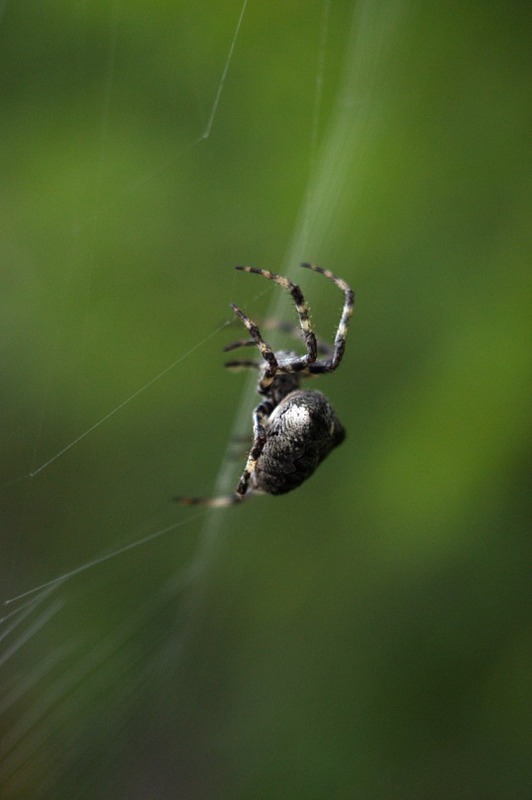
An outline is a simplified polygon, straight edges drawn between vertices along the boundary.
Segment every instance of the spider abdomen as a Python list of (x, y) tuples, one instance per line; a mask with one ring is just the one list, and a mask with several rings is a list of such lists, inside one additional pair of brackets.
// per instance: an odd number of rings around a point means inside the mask
[(283, 399), (274, 409), (266, 424), (266, 442), (257, 461), (251, 482), (253, 487), (273, 495), (284, 494), (298, 487), (311, 475), (330, 452), (344, 440), (346, 434), (332, 407), (326, 397), (320, 392), (312, 390), (294, 390)]

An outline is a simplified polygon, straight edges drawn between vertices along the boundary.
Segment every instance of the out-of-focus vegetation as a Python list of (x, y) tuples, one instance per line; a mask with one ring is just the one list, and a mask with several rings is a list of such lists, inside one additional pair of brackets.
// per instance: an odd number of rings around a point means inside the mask
[[(281, 498), (260, 498), (209, 521), (171, 503), (173, 494), (210, 494), (223, 458), (246, 377), (223, 372), (221, 346), (241, 335), (236, 326), (220, 331), (234, 300), (260, 321), (278, 289), (232, 270), (240, 262), (280, 270), (297, 233), (303, 200), (330, 140), (338, 103), (358, 103), (342, 83), (353, 18), (372, 3), (291, 4), (248, 4), (224, 84), (220, 83), (241, 8), (239, 3), (5, 3), (0, 28), (2, 210), (0, 315), (2, 364), (2, 585), (8, 598), (179, 521), (183, 526), (78, 575), (57, 589), (2, 641), (1, 794), (7, 798), (207, 798), (524, 800), (532, 795), (529, 722), (531, 690), (529, 467), (530, 427), (530, 13), (525, 3), (395, 4), (401, 20), (390, 40), (357, 41), (376, 63), (361, 107), (373, 122), (352, 136), (361, 157), (331, 162), (331, 184), (344, 187), (333, 212), (308, 231), (297, 260), (313, 260), (337, 272), (357, 289), (357, 308), (342, 369), (320, 381), (349, 432), (347, 441), (298, 492)], [(339, 309), (339, 295), (316, 276), (301, 275), (318, 333), (331, 337)], [(31, 478), (27, 477), (117, 407), (113, 415)], [(178, 578), (191, 562), (201, 566), (200, 575)], [(174, 367), (138, 395), (133, 394), (176, 361)]]

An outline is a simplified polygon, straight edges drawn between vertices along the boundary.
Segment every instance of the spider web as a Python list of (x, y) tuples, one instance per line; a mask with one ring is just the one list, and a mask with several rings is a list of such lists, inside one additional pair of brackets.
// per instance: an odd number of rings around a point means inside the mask
[[(379, 237), (380, 218), (366, 207), (368, 170), (378, 182), (374, 147), (388, 129), (396, 66), (411, 59), (408, 43), (421, 9), (407, 2), (324, 3), (279, 11), (245, 1), (136, 8), (117, 0), (107, 5), (26, 3), (22, 16), (13, 4), (1, 5), (9, 163), (4, 256), (8, 274), (3, 313), (5, 371), (3, 588), (5, 599), (0, 656), (2, 670), (0, 784), (3, 797), (235, 797), (226, 762), (241, 745), (227, 719), (237, 717), (242, 738), (251, 725), (242, 697), (263, 697), (254, 682), (254, 659), (271, 668), (279, 687), (279, 705), (289, 709), (294, 687), (284, 683), (283, 662), (298, 658), (299, 629), (309, 624), (301, 610), (323, 577), (311, 565), (332, 555), (323, 533), (336, 524), (334, 498), (351, 493), (354, 471), (345, 446), (309, 489), (278, 502), (264, 497), (229, 511), (188, 511), (169, 502), (174, 494), (223, 494), (231, 491), (242, 466), (233, 441), (247, 430), (255, 397), (255, 374), (240, 380), (221, 370), (221, 346), (237, 336), (227, 305), (234, 300), (256, 319), (294, 317), (288, 299), (276, 288), (234, 273), (230, 265), (246, 262), (276, 270), (303, 285), (318, 333), (330, 338), (337, 320), (339, 297), (296, 266), (311, 260), (345, 277), (355, 289)], [(348, 368), (323, 385), (350, 431), (356, 417)], [(257, 795), (252, 748), (267, 762), (272, 744), (264, 734), (248, 748), (247, 797)], [(276, 709), (267, 709), (269, 735), (288, 746), (298, 736), (275, 722)], [(259, 566), (264, 576), (269, 602), (252, 591)], [(357, 353), (356, 314), (345, 360)], [(277, 629), (286, 629), (286, 652), (275, 651)], [(302, 512), (315, 491), (316, 501), (301, 533)], [(306, 751), (307, 762), (323, 761), (323, 752)], [(321, 710), (332, 741), (338, 729)], [(277, 532), (283, 535), (282, 555), (274, 551)], [(263, 796), (279, 796), (279, 785), (265, 788)], [(256, 651), (242, 646), (241, 637), (257, 644)], [(300, 796), (320, 796), (308, 784)], [(390, 795), (384, 782), (373, 796)], [(310, 631), (320, 631), (319, 609)]]

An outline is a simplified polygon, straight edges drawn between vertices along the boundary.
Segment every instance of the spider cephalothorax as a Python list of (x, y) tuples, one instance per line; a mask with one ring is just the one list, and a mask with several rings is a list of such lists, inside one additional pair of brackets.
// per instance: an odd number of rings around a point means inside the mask
[[(333, 347), (323, 344), (318, 345), (310, 323), (308, 306), (299, 287), (284, 277), (266, 270), (241, 265), (235, 269), (260, 275), (279, 284), (290, 292), (298, 314), (300, 328), (306, 347), (306, 354), (300, 355), (291, 351), (274, 351), (264, 340), (257, 325), (236, 305), (230, 306), (249, 331), (251, 339), (239, 341), (227, 346), (226, 351), (255, 344), (263, 357), (258, 361), (244, 359), (228, 362), (227, 367), (249, 367), (259, 370), (258, 392), (263, 398), (253, 412), (253, 440), (242, 475), (233, 495), (211, 498), (178, 498), (181, 503), (222, 507), (238, 502), (253, 493), (283, 494), (296, 488), (310, 476), (321, 462), (345, 437), (345, 431), (328, 400), (320, 391), (300, 389), (301, 379), (334, 371), (339, 366), (344, 352), (348, 326), (354, 305), (354, 293), (346, 283), (329, 271), (308, 263), (300, 265), (322, 274), (333, 282), (344, 292), (345, 300)], [(318, 352), (325, 357), (318, 360)]]

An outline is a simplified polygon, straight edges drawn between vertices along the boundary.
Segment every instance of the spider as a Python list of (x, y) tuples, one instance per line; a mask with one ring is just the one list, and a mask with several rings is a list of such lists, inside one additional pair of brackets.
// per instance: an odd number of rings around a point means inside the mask
[[(309, 318), (309, 309), (299, 286), (282, 276), (266, 270), (247, 266), (236, 266), (237, 270), (259, 275), (278, 284), (290, 293), (298, 315), (300, 328), (306, 347), (306, 354), (300, 355), (291, 351), (274, 352), (263, 338), (257, 325), (234, 303), (231, 308), (247, 329), (251, 337), (226, 346), (225, 351), (256, 345), (262, 357), (260, 361), (242, 359), (225, 363), (228, 368), (242, 367), (257, 369), (260, 375), (257, 390), (263, 398), (253, 412), (253, 439), (243, 472), (233, 494), (210, 498), (185, 497), (176, 499), (180, 504), (222, 507), (237, 503), (253, 494), (265, 493), (279, 495), (293, 490), (309, 478), (328, 454), (344, 440), (346, 433), (328, 399), (320, 391), (300, 389), (301, 379), (332, 372), (337, 369), (343, 357), (349, 321), (353, 311), (355, 296), (349, 285), (330, 271), (308, 263), (302, 263), (302, 267), (321, 274), (333, 282), (344, 294), (345, 300), (333, 347), (317, 342)], [(318, 361), (318, 352), (326, 356)]]

